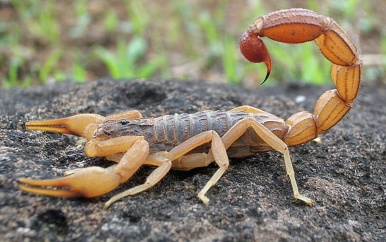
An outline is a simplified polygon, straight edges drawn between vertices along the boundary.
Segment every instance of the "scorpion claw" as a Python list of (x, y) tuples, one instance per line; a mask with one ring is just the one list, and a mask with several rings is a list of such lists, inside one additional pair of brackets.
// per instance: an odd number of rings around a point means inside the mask
[[(88, 167), (90, 168), (79, 169), (75, 170), (73, 174), (57, 179), (37, 180), (26, 178), (19, 179), (19, 188), (24, 191), (37, 194), (58, 197), (72, 198), (81, 196), (86, 197), (97, 197), (109, 192), (117, 187), (120, 183), (121, 177), (117, 174), (110, 170), (99, 167)], [(69, 189), (52, 189), (52, 187), (65, 188)]]
[[(104, 119), (104, 117), (99, 115), (93, 114), (80, 114), (69, 117), (65, 118), (48, 120), (40, 121), (34, 121), (26, 122), (25, 126), (29, 130), (36, 130), (53, 132), (60, 133), (69, 134), (73, 134), (79, 136), (86, 137), (87, 139), (91, 138), (92, 134), (95, 129), (97, 124), (101, 123)], [(93, 129), (90, 127), (94, 127)]]
[[(32, 187), (21, 184), (20, 186), (19, 184), (19, 189), (26, 192), (42, 195), (49, 196), (58, 197), (69, 198), (73, 198), (81, 196), (77, 193), (73, 191), (69, 190), (48, 190), (50, 189)], [(26, 184), (30, 181), (38, 181), (40, 180), (21, 179), (18, 181)]]

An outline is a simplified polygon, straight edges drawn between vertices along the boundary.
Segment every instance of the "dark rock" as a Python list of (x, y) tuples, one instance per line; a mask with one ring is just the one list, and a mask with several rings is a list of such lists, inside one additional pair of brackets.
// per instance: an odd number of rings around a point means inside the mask
[[(120, 200), (107, 210), (102, 210), (103, 205), (111, 196), (142, 182), (153, 168), (147, 167), (141, 168), (130, 180), (114, 191), (101, 197), (92, 199), (62, 199), (27, 194), (17, 189), (17, 179), (23, 177), (44, 178), (61, 176), (65, 170), (94, 165), (107, 166), (111, 163), (103, 159), (93, 159), (83, 156), (81, 138), (51, 133), (25, 131), (24, 124), (27, 120), (54, 118), (89, 112), (106, 115), (129, 109), (139, 109), (145, 117), (212, 109), (227, 110), (243, 104), (252, 105), (287, 119), (292, 113), (303, 110), (312, 111), (315, 101), (327, 87), (323, 88), (304, 85), (287, 85), (283, 87), (249, 90), (227, 85), (201, 82), (163, 81), (122, 81), (100, 80), (82, 85), (69, 83), (63, 83), (32, 88), (28, 90), (0, 90), (0, 200), (0, 232), (4, 241), (74, 240), (79, 241), (138, 241), (187, 240), (221, 241), (386, 241), (386, 204), (385, 153), (386, 87), (382, 83), (365, 85), (352, 110), (337, 126), (321, 136), (322, 144), (312, 142), (296, 147), (290, 147), (300, 191), (314, 200), (314, 207), (309, 207), (293, 199), (291, 186), (285, 172), (283, 158), (276, 151), (260, 154), (247, 159), (232, 160), (228, 171), (208, 193), (211, 202), (207, 207), (195, 196), (216, 169), (215, 165), (186, 172), (172, 171), (155, 187), (138, 195)], [(299, 103), (294, 100), (299, 95), (306, 96), (305, 100)]]

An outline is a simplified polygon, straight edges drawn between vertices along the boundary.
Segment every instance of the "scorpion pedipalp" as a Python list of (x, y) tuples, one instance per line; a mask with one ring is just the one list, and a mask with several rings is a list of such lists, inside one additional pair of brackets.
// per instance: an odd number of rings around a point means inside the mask
[[(25, 178), (19, 179), (19, 188), (24, 191), (42, 195), (58, 197), (72, 198), (80, 196), (90, 198), (100, 196), (115, 189), (120, 183), (120, 176), (114, 173), (110, 170), (99, 167), (90, 167), (82, 169), (78, 169), (72, 172), (72, 174), (64, 177), (55, 179), (39, 180), (29, 179)], [(62, 188), (57, 190), (53, 189), (53, 187)]]
[(67, 134), (73, 134), (79, 136), (84, 137), (89, 140), (91, 138), (96, 126), (104, 120), (104, 117), (96, 114), (81, 114), (75, 115), (70, 117), (58, 119), (45, 120), (41, 121), (32, 121), (26, 122), (25, 127), (29, 130), (36, 130), (52, 132)]

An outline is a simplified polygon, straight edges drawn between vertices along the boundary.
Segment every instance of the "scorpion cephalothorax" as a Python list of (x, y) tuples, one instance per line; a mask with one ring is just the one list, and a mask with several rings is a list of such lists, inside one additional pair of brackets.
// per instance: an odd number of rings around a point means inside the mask
[[(157, 166), (144, 183), (115, 196), (106, 203), (105, 207), (123, 197), (139, 193), (157, 184), (168, 172), (171, 168), (185, 170), (206, 166), (214, 161), (220, 167), (197, 196), (206, 204), (210, 201), (205, 194), (221, 177), (227, 169), (229, 164), (228, 157), (242, 157), (273, 149), (283, 154), (286, 170), (290, 180), (295, 198), (311, 205), (311, 200), (299, 193), (289, 152), (288, 146), (301, 144), (313, 139), (339, 122), (350, 109), (359, 89), (361, 74), (361, 62), (355, 46), (347, 35), (332, 19), (304, 9), (290, 9), (276, 12), (258, 18), (240, 38), (240, 48), (243, 55), (251, 62), (265, 62), (267, 69), (266, 81), (271, 71), (271, 60), (267, 49), (260, 38), (265, 36), (274, 40), (286, 43), (299, 43), (314, 40), (323, 54), (332, 64), (331, 75), (337, 89), (327, 91), (318, 99), (313, 113), (305, 112), (296, 113), (285, 121), (259, 109), (248, 106), (242, 106), (225, 112), (219, 111), (208, 111), (191, 114), (168, 115), (157, 118), (144, 119), (140, 113), (134, 110), (105, 117), (95, 114), (81, 114), (66, 118), (42, 121), (26, 122), (26, 128), (32, 130), (40, 130), (79, 135), (86, 138), (85, 153), (91, 157), (104, 157), (118, 163), (108, 168), (90, 167), (67, 172), (65, 177), (49, 180), (20, 179), (20, 189), (38, 194), (61, 197), (74, 197), (78, 196), (91, 197), (99, 196), (113, 190), (120, 184), (126, 181), (143, 165)], [(70, 189), (52, 189), (48, 187), (66, 187)]]

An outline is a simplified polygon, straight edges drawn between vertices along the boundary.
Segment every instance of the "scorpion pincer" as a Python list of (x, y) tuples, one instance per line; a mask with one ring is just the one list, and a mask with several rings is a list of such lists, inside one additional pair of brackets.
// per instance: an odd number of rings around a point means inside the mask
[[(150, 165), (156, 167), (148, 177), (145, 183), (134, 187), (111, 198), (104, 206), (106, 208), (114, 202), (128, 195), (133, 195), (148, 189), (156, 184), (172, 169), (188, 170), (193, 168), (206, 166), (213, 161), (220, 167), (197, 195), (206, 204), (210, 201), (205, 194), (222, 176), (229, 166), (228, 157), (246, 157), (255, 153), (274, 149), (283, 154), (286, 171), (290, 179), (294, 197), (311, 206), (311, 199), (299, 193), (288, 147), (304, 143), (313, 139), (339, 122), (351, 108), (359, 90), (362, 66), (356, 46), (334, 20), (306, 9), (289, 9), (271, 13), (258, 18), (240, 38), (240, 49), (245, 58), (252, 62), (265, 62), (267, 69), (266, 81), (271, 71), (271, 60), (267, 49), (260, 38), (267, 37), (276, 41), (293, 44), (314, 40), (324, 57), (332, 63), (331, 76), (337, 88), (326, 92), (317, 100), (313, 113), (303, 111), (293, 115), (285, 121), (266, 112), (250, 106), (242, 106), (225, 112), (219, 111), (208, 111), (191, 114), (168, 115), (156, 118), (146, 119), (137, 111), (133, 110), (105, 117), (95, 114), (81, 114), (66, 118), (41, 121), (26, 122), (26, 128), (30, 130), (39, 130), (78, 135), (86, 138), (85, 153), (91, 157), (104, 157), (117, 163), (105, 169), (98, 167), (90, 167), (67, 172), (65, 177), (47, 180), (37, 180), (25, 178), (19, 180), (21, 190), (37, 194), (60, 197), (95, 197), (108, 193), (127, 180), (143, 165)], [(66, 189), (51, 189), (54, 187)]]

